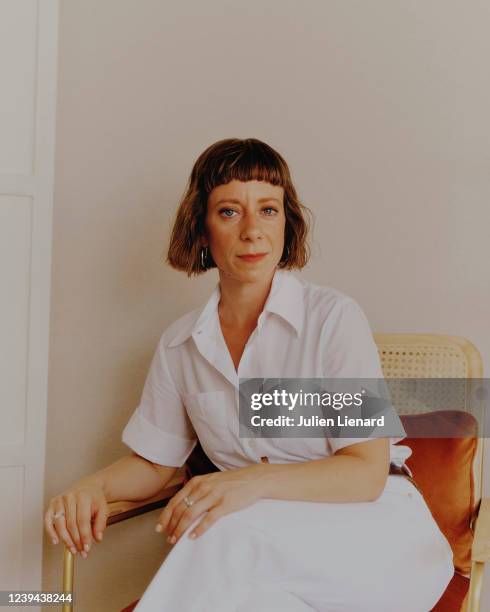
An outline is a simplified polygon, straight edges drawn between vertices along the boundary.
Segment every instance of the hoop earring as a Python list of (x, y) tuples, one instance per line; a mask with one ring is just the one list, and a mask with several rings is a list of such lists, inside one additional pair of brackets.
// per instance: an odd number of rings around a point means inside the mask
[(200, 255), (200, 259), (201, 267), (203, 270), (207, 270), (208, 249), (208, 247), (206, 246), (201, 248)]

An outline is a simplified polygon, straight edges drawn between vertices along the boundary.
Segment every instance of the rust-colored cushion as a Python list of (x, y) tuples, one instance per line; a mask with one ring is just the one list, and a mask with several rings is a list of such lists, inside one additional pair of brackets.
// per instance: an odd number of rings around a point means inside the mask
[[(477, 422), (470, 413), (455, 411), (437, 411), (428, 413), (412, 415), (401, 415), (401, 420), (408, 436), (397, 444), (409, 446), (412, 450), (412, 455), (407, 462), (433, 516), (452, 548), (455, 569), (463, 574), (469, 574), (471, 567), (471, 547), (473, 539), (470, 523), (473, 515), (474, 499), (474, 484), (472, 468), (477, 446)], [(458, 435), (462, 437), (418, 437), (422, 435)]]
[(431, 612), (461, 612), (464, 599), (469, 589), (469, 584), (470, 580), (456, 573), (455, 573), (441, 598)]

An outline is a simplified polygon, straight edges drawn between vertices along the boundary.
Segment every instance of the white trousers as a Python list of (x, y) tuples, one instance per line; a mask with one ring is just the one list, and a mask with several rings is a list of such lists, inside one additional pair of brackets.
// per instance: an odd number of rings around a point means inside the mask
[(263, 499), (248, 507), (221, 518), (195, 541), (186, 537), (203, 516), (194, 521), (171, 550), (144, 593), (134, 612), (395, 612), (429, 612), (439, 599), (454, 574), (452, 550), (435, 522), (422, 496), (412, 484), (402, 476), (390, 475), (383, 493), (375, 502), (331, 503)]

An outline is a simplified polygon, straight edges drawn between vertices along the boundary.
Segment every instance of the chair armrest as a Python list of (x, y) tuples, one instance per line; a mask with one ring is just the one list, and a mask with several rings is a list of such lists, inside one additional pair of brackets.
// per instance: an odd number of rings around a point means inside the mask
[(135, 516), (143, 514), (166, 505), (170, 499), (183, 487), (185, 476), (184, 470), (181, 468), (163, 489), (158, 493), (152, 497), (143, 500), (133, 501), (124, 501), (110, 502), (108, 505), (109, 517), (108, 515), (107, 526), (117, 523)]
[[(161, 491), (152, 497), (143, 500), (133, 501), (124, 501), (112, 502), (108, 504), (108, 508), (109, 514), (107, 522), (107, 526), (125, 520), (134, 516), (140, 515), (166, 505), (171, 498), (183, 487), (185, 480), (185, 467), (178, 470), (174, 476)], [(69, 548), (65, 546), (63, 557), (63, 591), (69, 593), (73, 593), (74, 557)], [(72, 612), (73, 608), (71, 602), (67, 602), (62, 605), (62, 612)]]
[(477, 518), (472, 548), (472, 561), (483, 563), (490, 561), (490, 498), (482, 498)]

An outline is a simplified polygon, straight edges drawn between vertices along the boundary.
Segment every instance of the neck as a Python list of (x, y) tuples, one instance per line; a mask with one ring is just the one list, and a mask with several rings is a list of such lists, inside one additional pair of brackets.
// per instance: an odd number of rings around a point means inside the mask
[(253, 329), (256, 325), (259, 317), (267, 300), (271, 288), (274, 272), (270, 275), (256, 282), (244, 283), (224, 276), (220, 274), (220, 288), (221, 298), (218, 307), (218, 311), (220, 318), (222, 324), (228, 327), (243, 329)]

